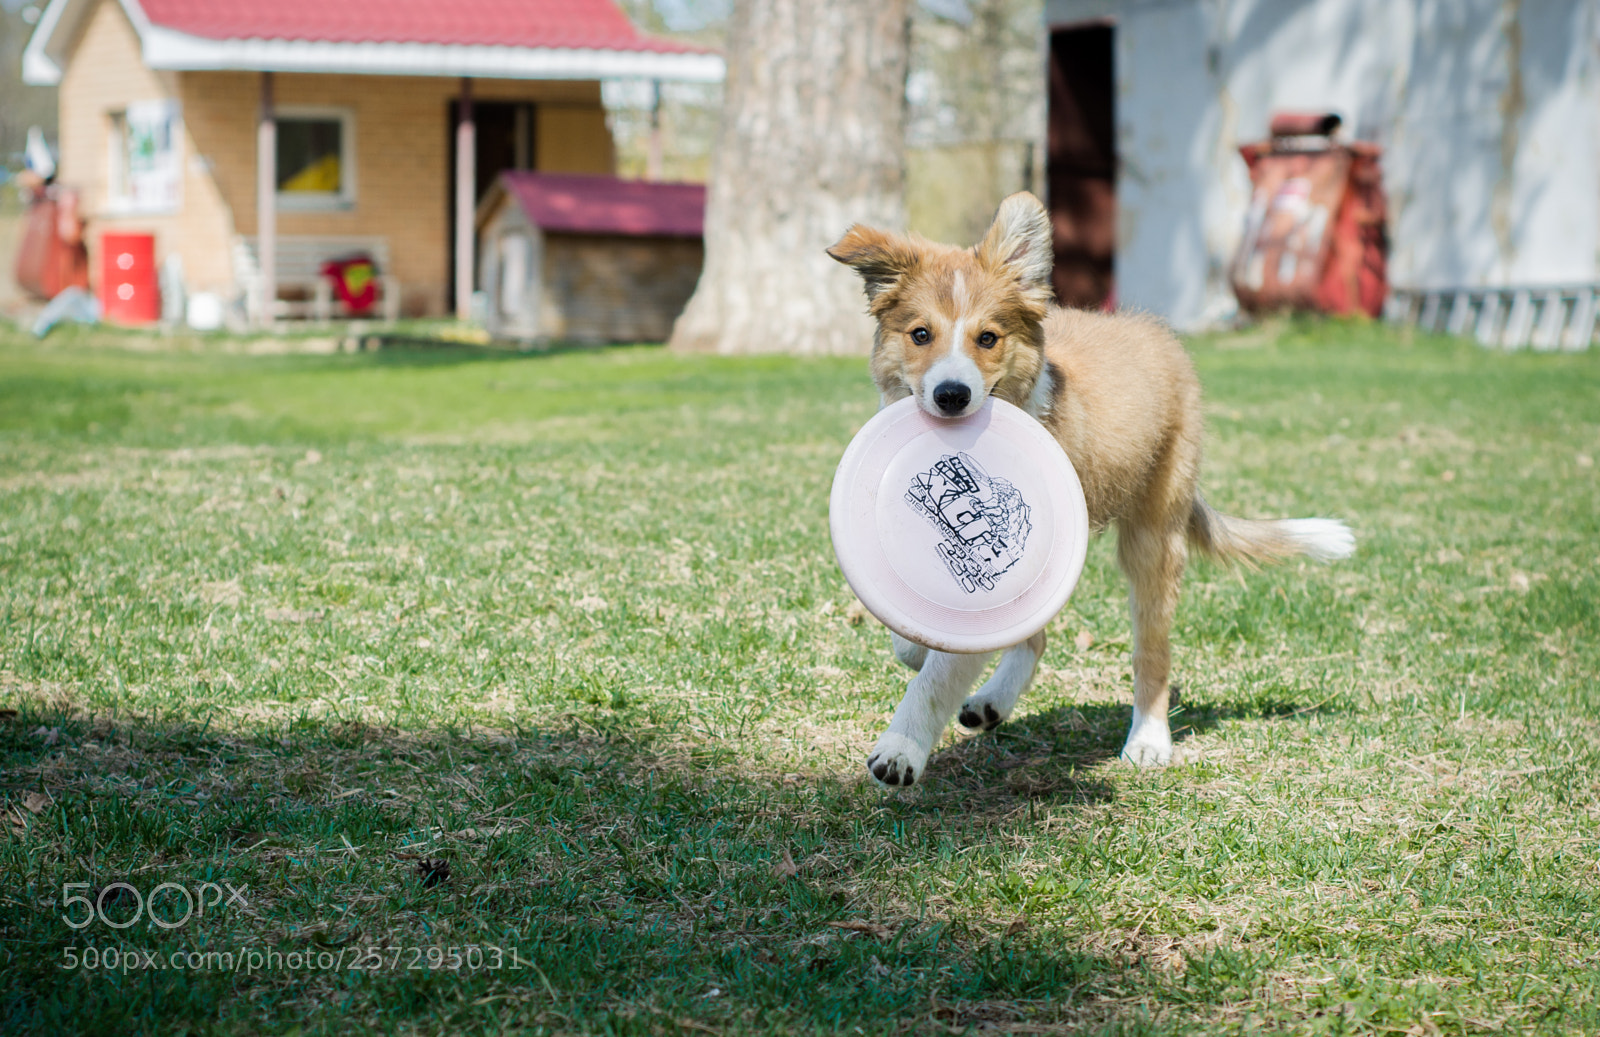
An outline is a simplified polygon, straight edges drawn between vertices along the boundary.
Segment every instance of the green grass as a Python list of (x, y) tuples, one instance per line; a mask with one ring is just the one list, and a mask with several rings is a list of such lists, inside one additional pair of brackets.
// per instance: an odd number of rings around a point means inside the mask
[[(1116, 761), (1130, 700), (1124, 588), (1100, 540), (1017, 718), (991, 735), (947, 742), (915, 790), (888, 794), (866, 783), (862, 760), (904, 688), (881, 627), (855, 622), (825, 532), (826, 489), (843, 444), (875, 408), (862, 361), (677, 358), (647, 347), (531, 358), (436, 350), (321, 357), (130, 351), (122, 340), (70, 329), (39, 345), (0, 331), (0, 708), (0, 819), (0, 1029), (7, 1033), (866, 1033), (1596, 1033), (1600, 1019), (1600, 355), (1501, 355), (1363, 325), (1296, 324), (1193, 343), (1208, 396), (1207, 497), (1234, 514), (1343, 516), (1361, 537), (1349, 563), (1238, 573), (1198, 564), (1188, 577), (1175, 636), (1181, 739), (1173, 768), (1139, 773)], [(121, 881), (147, 896), (160, 884), (232, 883), (246, 898), (175, 927), (68, 927), (63, 897)], [(169, 967), (175, 952), (297, 955), (255, 971)], [(86, 949), (138, 954), (133, 970), (88, 969)], [(133, 915), (133, 895), (114, 885), (103, 901), (111, 922)]]

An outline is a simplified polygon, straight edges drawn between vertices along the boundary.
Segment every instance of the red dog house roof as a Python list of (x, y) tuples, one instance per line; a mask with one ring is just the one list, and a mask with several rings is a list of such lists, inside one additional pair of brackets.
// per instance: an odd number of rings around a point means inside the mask
[(697, 237), (702, 236), (706, 191), (704, 185), (623, 180), (607, 176), (517, 172), (507, 172), (500, 175), (499, 186), (519, 205), (531, 223), (546, 231), (636, 236)]

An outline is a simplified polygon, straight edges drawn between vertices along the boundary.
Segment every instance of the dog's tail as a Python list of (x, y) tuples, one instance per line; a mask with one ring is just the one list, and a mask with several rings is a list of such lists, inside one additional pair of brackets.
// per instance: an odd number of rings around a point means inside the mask
[(1355, 536), (1344, 523), (1334, 519), (1318, 518), (1276, 520), (1254, 520), (1225, 515), (1213, 509), (1197, 494), (1194, 501), (1187, 529), (1188, 542), (1202, 553), (1216, 560), (1254, 566), (1302, 556), (1324, 563), (1347, 558), (1354, 552)]

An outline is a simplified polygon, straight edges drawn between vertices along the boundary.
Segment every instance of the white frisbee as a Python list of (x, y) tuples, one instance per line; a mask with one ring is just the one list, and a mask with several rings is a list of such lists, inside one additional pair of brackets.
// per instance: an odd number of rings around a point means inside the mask
[(976, 413), (961, 419), (934, 418), (909, 397), (879, 411), (848, 444), (835, 475), (830, 498), (830, 531), (838, 563), (852, 590), (871, 613), (899, 635), (939, 651), (979, 654), (1018, 644), (1044, 628), (1066, 603), (1082, 571), (1090, 531), (1081, 484), (1066, 454), (1039, 422), (1017, 407), (990, 397)]

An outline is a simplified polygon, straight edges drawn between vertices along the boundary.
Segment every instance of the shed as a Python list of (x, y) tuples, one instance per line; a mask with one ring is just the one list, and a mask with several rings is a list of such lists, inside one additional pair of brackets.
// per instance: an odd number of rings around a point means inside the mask
[(479, 262), (487, 304), (485, 322), (492, 335), (524, 341), (599, 343), (664, 341), (696, 286), (703, 262), (704, 185), (634, 181), (605, 176), (509, 171), (499, 175), (478, 209)]

